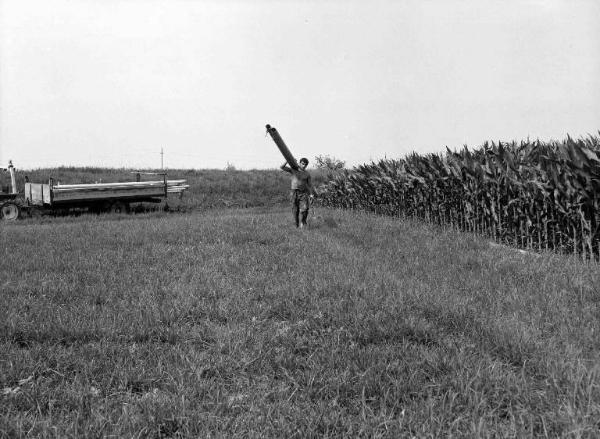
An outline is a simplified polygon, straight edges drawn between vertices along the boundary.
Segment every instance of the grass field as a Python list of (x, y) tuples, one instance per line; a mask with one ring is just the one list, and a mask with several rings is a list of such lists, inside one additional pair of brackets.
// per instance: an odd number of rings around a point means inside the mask
[(31, 219), (0, 226), (0, 436), (89, 437), (499, 437), (599, 437), (600, 431), (600, 270), (575, 259), (550, 254), (532, 255), (490, 245), (481, 238), (400, 220), (319, 208), (308, 230), (292, 229), (287, 208), (265, 208), (169, 214), (111, 215)]

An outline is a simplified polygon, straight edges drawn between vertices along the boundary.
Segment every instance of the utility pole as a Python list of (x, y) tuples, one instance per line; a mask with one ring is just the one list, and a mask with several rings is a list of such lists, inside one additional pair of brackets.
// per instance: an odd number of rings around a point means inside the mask
[(161, 170), (165, 169), (164, 168), (163, 163), (163, 158), (164, 154), (162, 146), (161, 149), (161, 153), (160, 151), (161, 159)]

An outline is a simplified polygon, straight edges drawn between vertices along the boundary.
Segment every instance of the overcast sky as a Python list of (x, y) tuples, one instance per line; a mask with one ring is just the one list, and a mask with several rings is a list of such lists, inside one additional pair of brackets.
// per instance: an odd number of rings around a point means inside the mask
[(402, 157), (409, 152), (434, 152), (466, 145), (475, 147), (487, 140), (549, 139), (598, 133), (600, 126), (600, 2), (596, 0), (500, 0), (330, 1), (268, 0), (248, 1), (158, 0), (0, 0), (0, 167), (12, 158), (18, 168), (70, 165), (121, 167), (160, 167), (160, 148), (164, 149), (165, 168), (224, 168), (229, 162), (239, 169), (276, 167), (284, 161), (263, 127), (268, 123), (276, 127), (296, 158), (332, 155), (354, 165), (371, 160)]

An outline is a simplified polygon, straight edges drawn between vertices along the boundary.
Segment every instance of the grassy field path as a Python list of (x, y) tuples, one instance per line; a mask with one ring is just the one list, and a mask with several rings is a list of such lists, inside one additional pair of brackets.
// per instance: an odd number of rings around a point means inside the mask
[(293, 229), (287, 209), (246, 209), (184, 214), (111, 215), (27, 220), (0, 226), (0, 436), (103, 437), (596, 437), (600, 435), (600, 269), (572, 258), (549, 254), (535, 255), (492, 246), (484, 239), (402, 220), (320, 209), (307, 230)]

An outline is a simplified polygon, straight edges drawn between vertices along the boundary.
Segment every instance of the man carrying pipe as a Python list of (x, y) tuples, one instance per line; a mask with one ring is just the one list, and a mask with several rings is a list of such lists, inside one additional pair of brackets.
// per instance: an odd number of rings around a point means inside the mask
[(282, 170), (291, 174), (291, 190), (290, 199), (292, 203), (292, 212), (296, 227), (302, 228), (306, 226), (310, 205), (314, 197), (317, 193), (312, 184), (310, 175), (306, 168), (308, 165), (308, 159), (301, 158), (297, 169), (290, 167), (287, 161), (281, 166)]

